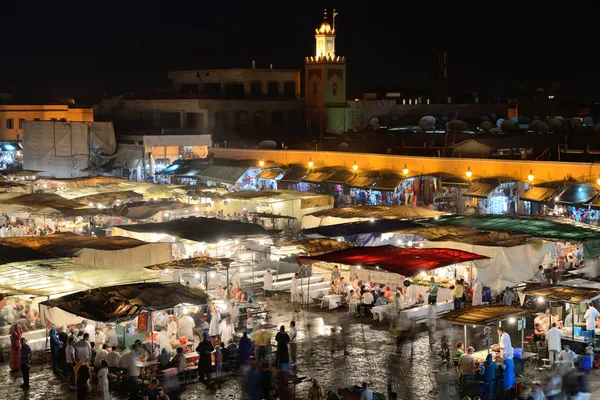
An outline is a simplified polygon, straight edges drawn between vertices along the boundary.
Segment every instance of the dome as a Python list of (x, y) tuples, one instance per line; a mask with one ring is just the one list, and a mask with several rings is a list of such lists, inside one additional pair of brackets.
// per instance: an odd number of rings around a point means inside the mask
[(319, 33), (322, 34), (328, 33), (332, 33), (332, 29), (330, 25), (327, 21), (324, 21), (318, 30)]

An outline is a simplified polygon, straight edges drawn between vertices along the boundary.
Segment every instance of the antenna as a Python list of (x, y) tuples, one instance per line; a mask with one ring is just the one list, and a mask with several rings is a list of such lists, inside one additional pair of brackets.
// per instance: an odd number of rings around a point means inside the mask
[(327, 10), (325, 7), (324, 12), (324, 20), (326, 21), (328, 16), (327, 14)]
[(335, 7), (333, 10), (333, 24), (332, 28), (334, 32), (335, 30), (335, 17), (339, 14), (336, 11)]

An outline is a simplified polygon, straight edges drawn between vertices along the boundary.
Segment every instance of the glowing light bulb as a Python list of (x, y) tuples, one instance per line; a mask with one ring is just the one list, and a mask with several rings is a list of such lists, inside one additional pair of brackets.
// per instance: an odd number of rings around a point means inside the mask
[(533, 182), (535, 177), (531, 169), (530, 172), (528, 175), (528, 180), (529, 182)]
[(242, 272), (246, 271), (245, 270), (245, 268), (244, 267), (240, 267), (239, 271)]
[(358, 169), (359, 168), (355, 161), (352, 167), (353, 171), (355, 171), (355, 173)]
[(466, 177), (470, 179), (472, 176), (472, 171), (470, 170), (470, 166), (469, 166), (466, 172)]
[(308, 167), (311, 168), (313, 168), (314, 164), (314, 162), (310, 159), (308, 163)]
[(259, 165), (261, 168), (265, 166), (265, 162), (264, 160), (260, 160), (259, 163)]
[(195, 273), (194, 276), (196, 279), (200, 278), (200, 274), (199, 273)]
[(402, 171), (405, 176), (407, 176), (409, 172), (409, 170), (406, 164), (405, 165)]

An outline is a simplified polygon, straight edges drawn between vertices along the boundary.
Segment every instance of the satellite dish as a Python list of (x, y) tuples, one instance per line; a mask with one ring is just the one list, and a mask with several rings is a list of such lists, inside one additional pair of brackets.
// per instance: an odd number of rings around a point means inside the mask
[(501, 125), (500, 127), (503, 131), (508, 133), (510, 132), (514, 132), (516, 129), (515, 123), (511, 122), (513, 121), (504, 120)]
[(480, 126), (480, 129), (486, 133), (491, 130), (492, 126), (492, 124), (488, 121), (483, 121)]
[(584, 130), (583, 127), (583, 123), (581, 119), (579, 118), (574, 118), (572, 119), (571, 120), (571, 126), (574, 130), (578, 132), (582, 132)]
[(545, 134), (549, 132), (549, 125), (547, 123), (541, 122), (543, 123), (540, 123), (538, 128), (538, 132), (541, 133)]
[(405, 287), (409, 287), (411, 286), (411, 282), (408, 280), (404, 280), (403, 284)]
[(501, 126), (504, 121), (505, 120), (501, 118), (496, 121), (496, 125), (497, 127), (501, 127)]
[(342, 142), (344, 143), (339, 144), (338, 149), (340, 151), (349, 151), (350, 146), (346, 142)]
[(374, 117), (370, 119), (369, 124), (372, 126), (376, 126), (374, 125), (379, 124), (379, 119), (376, 117)]
[(589, 127), (593, 126), (594, 125), (594, 121), (593, 118), (588, 116), (583, 119), (583, 122), (584, 126)]
[(258, 146), (262, 149), (275, 149), (277, 148), (277, 144), (275, 141), (271, 140), (266, 140), (261, 142), (260, 142)]
[(424, 130), (433, 129), (437, 120), (434, 117), (430, 116), (426, 116), (422, 118), (421, 119), (418, 124), (420, 128)]
[(553, 118), (560, 120), (564, 120), (565, 119), (561, 116), (557, 116)]
[(512, 117), (511, 119), (510, 117), (510, 121), (514, 124), (517, 124), (519, 121), (520, 120), (516, 117)]
[(542, 121), (538, 120), (534, 120), (531, 124), (531, 129), (535, 132), (539, 132), (539, 128), (542, 123)]
[(548, 121), (548, 123), (550, 132), (559, 132), (562, 128), (562, 119), (553, 118)]

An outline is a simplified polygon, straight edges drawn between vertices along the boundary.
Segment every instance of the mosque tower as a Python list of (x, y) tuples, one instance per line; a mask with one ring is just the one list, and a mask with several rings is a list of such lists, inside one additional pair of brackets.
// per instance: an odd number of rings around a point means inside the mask
[(336, 10), (334, 8), (332, 22), (334, 26), (329, 25), (327, 11), (325, 10), (324, 20), (319, 28), (315, 29), (315, 55), (305, 58), (305, 82), (306, 118), (310, 120), (313, 132), (317, 132), (322, 128), (325, 132), (344, 133), (346, 100), (346, 59), (335, 54), (335, 40), (336, 36), (335, 25)]

